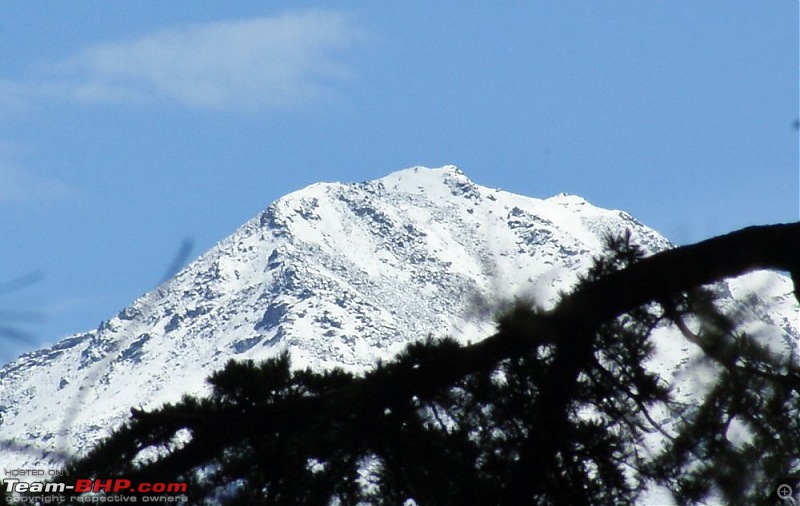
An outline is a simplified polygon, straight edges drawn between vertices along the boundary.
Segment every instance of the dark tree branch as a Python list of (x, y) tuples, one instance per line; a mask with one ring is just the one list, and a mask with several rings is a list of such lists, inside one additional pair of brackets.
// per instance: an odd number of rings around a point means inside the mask
[[(559, 350), (576, 353), (590, 345), (593, 331), (604, 323), (650, 302), (670, 299), (676, 295), (700, 286), (761, 269), (800, 272), (800, 223), (752, 227), (697, 243), (659, 253), (586, 285), (565, 297), (552, 311), (539, 315), (530, 315), (527, 319), (480, 342), (460, 349), (445, 357), (448, 363), (441, 363), (434, 359), (432, 363), (420, 364), (414, 373), (409, 372), (410, 382), (390, 389), (405, 397), (426, 392), (454, 382), (469, 373), (493, 367), (499, 361), (525, 353), (542, 344), (559, 343)], [(385, 381), (392, 383), (392, 374)]]
[[(696, 244), (662, 252), (590, 283), (563, 299), (559, 305), (546, 316), (565, 323), (557, 335), (557, 350), (553, 365), (541, 384), (542, 394), (536, 404), (536, 420), (503, 500), (503, 504), (529, 504), (540, 481), (532, 478), (544, 475), (551, 469), (562, 439), (558, 430), (566, 421), (568, 403), (576, 386), (579, 373), (587, 367), (591, 359), (595, 334), (594, 329), (620, 315), (650, 302), (670, 299), (678, 294), (703, 285), (758, 269), (773, 269), (794, 272), (800, 271), (800, 223), (748, 228)], [(499, 334), (489, 339), (504, 339)], [(795, 284), (795, 295), (799, 287)]]
[[(545, 476), (564, 443), (563, 424), (581, 372), (590, 367), (598, 328), (617, 317), (652, 302), (673, 300), (677, 295), (703, 285), (759, 269), (769, 269), (792, 272), (797, 295), (800, 267), (800, 223), (748, 228), (692, 245), (672, 249), (644, 259), (624, 269), (587, 283), (563, 298), (553, 310), (540, 313), (532, 312), (500, 328), (499, 332), (474, 345), (436, 348), (411, 360), (401, 360), (379, 368), (328, 393), (295, 399), (285, 404), (252, 411), (242, 416), (223, 412), (176, 416), (173, 426), (190, 428), (194, 435), (211, 433), (210, 429), (223, 423), (229, 428), (225, 433), (201, 442), (194, 440), (163, 464), (168, 469), (183, 451), (197, 464), (231, 444), (244, 432), (251, 431), (258, 421), (274, 416), (276, 411), (318, 412), (335, 413), (341, 421), (377, 419), (388, 409), (403, 408), (413, 396), (428, 400), (443, 388), (448, 388), (472, 373), (494, 369), (503, 360), (526, 355), (542, 345), (555, 345), (555, 355), (538, 388), (539, 393), (534, 404), (534, 422), (502, 501), (506, 504), (530, 504), (537, 491), (537, 477)], [(295, 432), (307, 430), (314, 424), (314, 416), (292, 416), (293, 424), (282, 429)], [(342, 430), (365, 431), (366, 427), (346, 424)]]
[(563, 299), (552, 311), (539, 315), (531, 314), (528, 318), (478, 343), (416, 365), (412, 370), (402, 363), (387, 367), (383, 374), (357, 382), (350, 387), (353, 397), (377, 399), (377, 409), (400, 404), (415, 395), (425, 398), (436, 390), (452, 384), (471, 373), (492, 368), (500, 361), (527, 353), (544, 343), (557, 344), (556, 356), (540, 387), (541, 394), (536, 405), (536, 425), (531, 428), (529, 444), (523, 449), (517, 472), (507, 491), (506, 504), (530, 504), (536, 475), (541, 476), (549, 470), (561, 443), (560, 430), (564, 423), (569, 400), (573, 398), (578, 375), (591, 361), (596, 328), (620, 315), (654, 301), (669, 300), (681, 293), (703, 285), (759, 269), (768, 269), (796, 272), (800, 270), (800, 223), (752, 227), (694, 244), (659, 253), (583, 286)]

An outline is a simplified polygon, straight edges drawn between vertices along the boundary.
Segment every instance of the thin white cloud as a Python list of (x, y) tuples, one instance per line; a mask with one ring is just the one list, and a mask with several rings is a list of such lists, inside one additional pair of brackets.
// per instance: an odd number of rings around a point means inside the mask
[(79, 193), (77, 188), (71, 184), (24, 170), (18, 167), (0, 165), (0, 204), (18, 203), (28, 201), (39, 201), (48, 199), (74, 196)]
[(0, 103), (16, 103), (45, 98), (91, 102), (165, 102), (200, 108), (246, 110), (295, 107), (307, 104), (331, 93), (334, 84), (350, 77), (350, 71), (338, 56), (361, 37), (351, 17), (338, 12), (315, 10), (277, 16), (188, 26), (156, 32), (131, 41), (102, 44), (87, 48), (62, 61), (41, 66), (33, 79), (8, 79), (0, 81)]
[(12, 141), (0, 141), (0, 204), (16, 204), (26, 202), (40, 202), (56, 198), (68, 198), (80, 195), (80, 189), (75, 185), (46, 176), (40, 175), (29, 169), (23, 167), (15, 160), (19, 157), (20, 147)]

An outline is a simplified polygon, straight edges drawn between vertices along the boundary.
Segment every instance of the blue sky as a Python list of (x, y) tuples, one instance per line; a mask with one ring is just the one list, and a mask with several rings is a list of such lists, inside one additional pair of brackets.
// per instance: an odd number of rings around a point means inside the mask
[(479, 184), (542, 198), (561, 192), (575, 193), (600, 206), (626, 210), (678, 243), (688, 243), (751, 224), (798, 220), (798, 133), (792, 126), (798, 115), (798, 1), (751, 2), (743, 0), (454, 2), (341, 2), (164, 1), (51, 2), (33, 1), (0, 3), (0, 308), (0, 323), (30, 334), (21, 340), (6, 333), (0, 362), (26, 349), (92, 328), (159, 283), (178, 252), (191, 242), (193, 259), (282, 195), (317, 181), (364, 181), (410, 166), (456, 164)]

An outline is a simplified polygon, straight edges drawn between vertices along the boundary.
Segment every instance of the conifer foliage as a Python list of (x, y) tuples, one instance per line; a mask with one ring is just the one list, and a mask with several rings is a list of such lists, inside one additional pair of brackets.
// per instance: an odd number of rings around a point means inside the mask
[[(739, 330), (736, 318), (720, 314), (708, 283), (755, 268), (792, 269), (800, 257), (798, 225), (754, 228), (645, 258), (628, 235), (608, 239), (608, 254), (598, 260), (580, 284), (551, 311), (539, 310), (528, 301), (518, 301), (497, 317), (497, 333), (476, 344), (462, 345), (451, 339), (428, 339), (412, 344), (394, 360), (358, 377), (341, 371), (292, 371), (287, 354), (261, 363), (232, 362), (209, 378), (213, 394), (204, 398), (189, 397), (153, 411), (133, 410), (130, 421), (70, 468), (70, 476), (124, 477), (136, 481), (186, 481), (191, 504), (296, 505), (632, 504), (652, 484), (667, 487), (682, 505), (713, 498), (732, 504), (776, 504), (776, 486), (800, 482), (800, 369), (796, 359)], [(667, 379), (646, 367), (654, 351), (653, 334), (667, 325), (679, 330), (688, 345), (702, 349), (711, 380), (690, 400), (677, 396)], [(715, 248), (728, 248), (738, 244), (737, 253), (715, 258)]]

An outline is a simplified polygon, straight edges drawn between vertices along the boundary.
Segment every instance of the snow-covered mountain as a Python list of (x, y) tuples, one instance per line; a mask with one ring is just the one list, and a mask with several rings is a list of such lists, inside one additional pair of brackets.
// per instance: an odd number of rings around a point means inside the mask
[[(624, 212), (596, 208), (577, 196), (561, 195), (541, 200), (478, 186), (452, 165), (438, 169), (410, 168), (373, 181), (356, 184), (319, 183), (281, 198), (164, 284), (145, 295), (94, 330), (67, 338), (50, 347), (25, 355), (0, 370), (0, 436), (7, 442), (0, 453), (0, 469), (56, 465), (60, 453), (81, 453), (125, 419), (131, 406), (154, 407), (184, 394), (205, 392), (204, 378), (231, 359), (263, 359), (289, 349), (295, 367), (327, 368), (337, 366), (356, 371), (371, 367), (378, 358), (388, 358), (408, 342), (432, 334), (475, 340), (492, 333), (491, 313), (499, 304), (516, 296), (528, 296), (545, 306), (552, 305), (558, 292), (569, 289), (602, 248), (603, 234), (631, 229), (634, 239), (652, 253), (670, 247), (669, 241)], [(728, 305), (735, 308), (737, 301), (758, 302), (754, 321), (775, 329), (787, 350), (793, 350), (800, 334), (791, 281), (775, 273), (754, 273), (727, 283)], [(687, 348), (683, 345), (666, 351), (663, 368), (686, 361)]]

